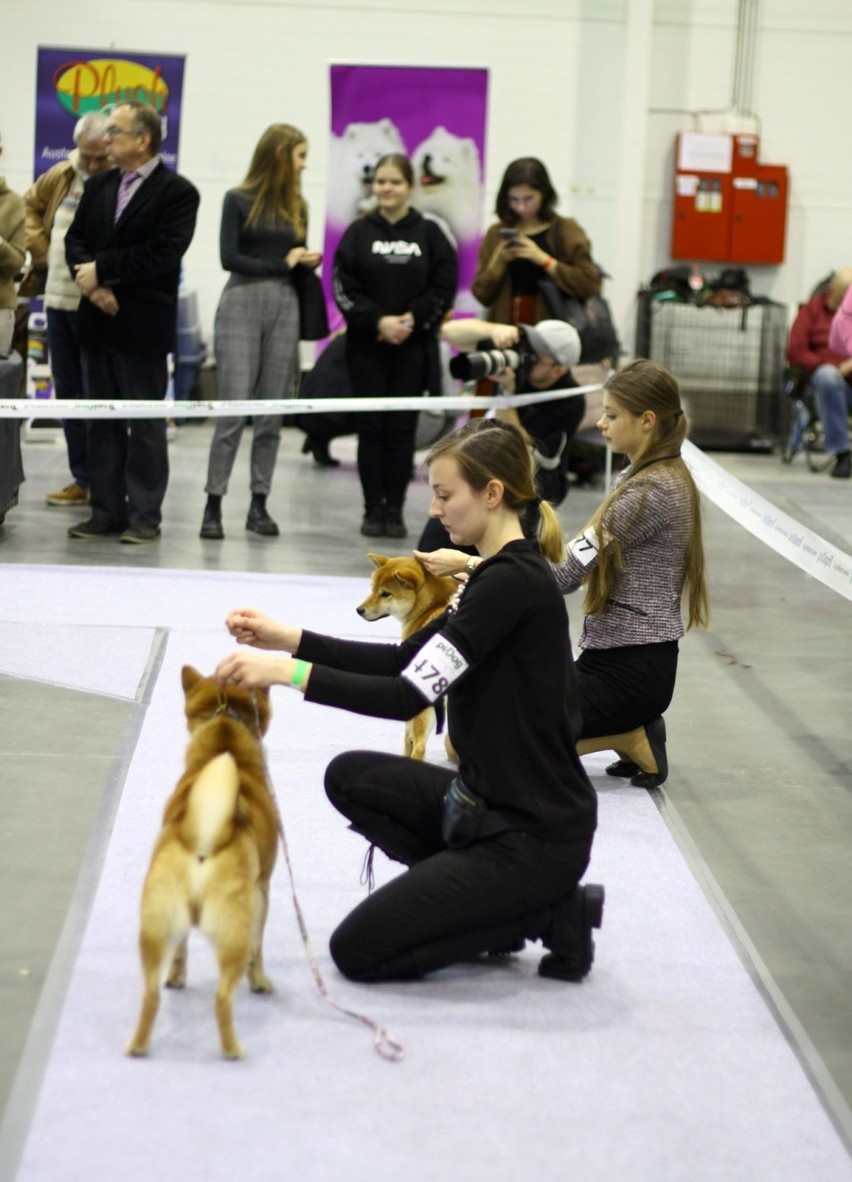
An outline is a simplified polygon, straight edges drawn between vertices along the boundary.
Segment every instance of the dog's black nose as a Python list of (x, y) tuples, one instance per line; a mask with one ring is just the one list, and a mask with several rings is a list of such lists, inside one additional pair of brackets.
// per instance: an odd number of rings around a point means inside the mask
[(357, 613), (361, 616), (364, 617), (365, 613), (365, 611), (363, 607), (360, 606), (356, 608)]

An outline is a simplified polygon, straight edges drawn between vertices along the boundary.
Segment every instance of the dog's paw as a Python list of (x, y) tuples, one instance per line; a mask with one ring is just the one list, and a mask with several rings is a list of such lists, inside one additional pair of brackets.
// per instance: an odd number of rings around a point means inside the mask
[(245, 1058), (245, 1049), (241, 1043), (234, 1041), (233, 1043), (222, 1047), (222, 1054), (224, 1058), (233, 1061), (240, 1060)]
[(180, 989), (185, 988), (187, 977), (185, 966), (181, 965), (180, 967), (172, 968), (165, 981), (166, 987), (173, 989)]
[(256, 971), (249, 972), (249, 983), (251, 991), (257, 993), (273, 993), (274, 987), (271, 981), (264, 973)]
[(132, 1040), (125, 1045), (125, 1054), (132, 1057), (144, 1057), (148, 1055), (148, 1043), (142, 1044)]

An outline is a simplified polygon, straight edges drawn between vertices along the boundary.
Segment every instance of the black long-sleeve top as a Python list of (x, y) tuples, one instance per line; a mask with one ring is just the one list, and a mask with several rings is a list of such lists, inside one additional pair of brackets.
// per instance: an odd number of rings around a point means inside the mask
[(577, 693), (565, 608), (549, 567), (533, 541), (514, 541), (476, 568), (457, 606), (399, 645), (344, 641), (305, 631), (297, 655), (313, 664), (306, 699), (370, 716), (409, 719), (446, 691), (454, 743), (465, 783), (530, 836), (561, 841), (586, 838), (596, 825), (596, 796), (575, 752)]
[(294, 226), (290, 221), (271, 225), (262, 221), (249, 227), (247, 220), (254, 198), (252, 194), (234, 188), (225, 194), (220, 228), (220, 255), (222, 267), (235, 275), (257, 278), (265, 278), (288, 275), (290, 270), (285, 257), (293, 247), (304, 244), (304, 239), (298, 239)]

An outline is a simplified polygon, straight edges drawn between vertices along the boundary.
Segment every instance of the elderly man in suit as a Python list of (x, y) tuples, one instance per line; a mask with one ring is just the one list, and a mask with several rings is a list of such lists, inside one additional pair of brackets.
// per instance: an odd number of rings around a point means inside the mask
[[(191, 182), (167, 169), (158, 154), (162, 134), (159, 116), (151, 106), (129, 101), (115, 106), (105, 131), (114, 168), (89, 180), (65, 240), (66, 259), (83, 297), (79, 310), (79, 330), (88, 394), (91, 399), (161, 400), (167, 391), (167, 357), (176, 347), (177, 297), (181, 260), (192, 239), (200, 196)], [(96, 418), (91, 423), (87, 443), (92, 516), (68, 531), (71, 538), (92, 539), (118, 534), (122, 542), (137, 544), (153, 543), (160, 535), (161, 509), (169, 477), (165, 418), (123, 420)]]

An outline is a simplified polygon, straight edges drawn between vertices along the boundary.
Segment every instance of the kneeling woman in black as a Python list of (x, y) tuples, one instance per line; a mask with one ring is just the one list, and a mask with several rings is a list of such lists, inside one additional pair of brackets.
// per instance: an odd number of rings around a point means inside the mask
[[(446, 693), (459, 771), (381, 752), (355, 751), (336, 756), (326, 771), (326, 790), (332, 802), (370, 842), (410, 868), (363, 901), (333, 932), (330, 951), (339, 969), (349, 978), (365, 981), (414, 978), (483, 952), (521, 949), (526, 939), (539, 939), (550, 950), (538, 968), (542, 975), (577, 981), (590, 970), (593, 953), (592, 928), (601, 925), (603, 888), (577, 885), (588, 863), (596, 817), (596, 797), (575, 753), (578, 703), (565, 607), (547, 560), (559, 561), (563, 551), (559, 522), (550, 504), (537, 502), (532, 465), (518, 429), (495, 420), (475, 420), (434, 446), (428, 458), (433, 515), (441, 519), (456, 543), (476, 545), (482, 560), (448, 612), (400, 645), (342, 641), (281, 624), (253, 610), (234, 611), (227, 619), (228, 630), (241, 643), (293, 654), (273, 657), (239, 650), (219, 662), (218, 678), (246, 686), (293, 685), (309, 700), (377, 717), (409, 719)], [(525, 511), (536, 515), (535, 540), (526, 539), (520, 521)]]

